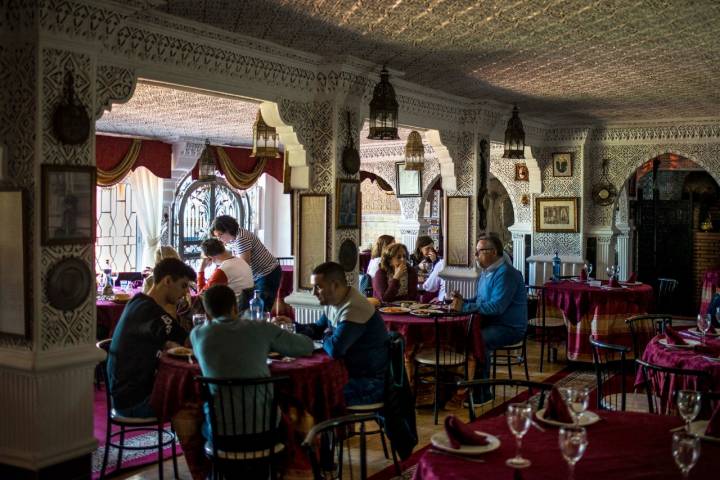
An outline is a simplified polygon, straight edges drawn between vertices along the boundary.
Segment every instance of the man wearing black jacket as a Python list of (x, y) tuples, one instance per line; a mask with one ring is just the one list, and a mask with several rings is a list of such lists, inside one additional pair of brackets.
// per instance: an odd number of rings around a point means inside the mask
[(182, 344), (188, 335), (172, 316), (167, 313), (163, 305), (174, 304), (187, 293), (189, 283), (195, 280), (196, 275), (193, 269), (178, 259), (168, 258), (157, 263), (153, 271), (154, 284), (147, 294), (138, 293), (127, 304), (115, 329), (109, 351), (107, 363), (108, 381), (114, 409), (122, 416), (133, 417), (154, 417), (155, 413), (149, 405), (149, 401), (153, 386), (159, 351), (173, 343)]

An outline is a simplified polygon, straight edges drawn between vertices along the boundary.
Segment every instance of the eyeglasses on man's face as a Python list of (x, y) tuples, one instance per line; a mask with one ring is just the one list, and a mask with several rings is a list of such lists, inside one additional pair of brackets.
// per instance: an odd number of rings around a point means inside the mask
[(494, 251), (496, 249), (492, 248), (481, 248), (476, 250), (476, 256), (478, 256), (484, 253), (489, 253)]

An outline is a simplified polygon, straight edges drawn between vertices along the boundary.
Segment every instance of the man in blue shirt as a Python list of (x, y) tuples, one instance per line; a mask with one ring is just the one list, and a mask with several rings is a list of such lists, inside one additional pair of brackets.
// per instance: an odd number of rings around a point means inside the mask
[[(464, 301), (458, 294), (453, 301), (453, 307), (464, 312), (476, 312), (480, 314), (481, 327), (485, 350), (485, 362), (482, 369), (481, 378), (489, 378), (490, 361), (496, 348), (522, 341), (527, 329), (527, 294), (522, 274), (503, 257), (503, 247), (499, 238), (493, 235), (482, 235), (477, 243), (476, 252), (477, 262), (482, 270), (477, 283), (476, 297)], [(482, 401), (490, 400), (487, 395), (483, 395)]]

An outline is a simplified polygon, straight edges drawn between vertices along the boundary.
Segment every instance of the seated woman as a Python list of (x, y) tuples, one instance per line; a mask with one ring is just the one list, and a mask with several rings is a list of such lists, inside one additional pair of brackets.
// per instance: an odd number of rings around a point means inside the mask
[(439, 277), (439, 273), (444, 269), (445, 265), (444, 259), (439, 258), (437, 252), (434, 248), (434, 242), (430, 236), (419, 236), (416, 243), (415, 257), (418, 259), (418, 273), (424, 292), (421, 296), (421, 301), (426, 302), (436, 299), (445, 300), (445, 281)]
[(390, 235), (380, 235), (376, 241), (371, 251), (371, 259), (367, 268), (367, 273), (371, 278), (375, 276), (380, 267), (382, 252), (390, 245), (395, 243), (395, 238)]
[(408, 253), (406, 247), (402, 244), (396, 243), (389, 246), (383, 251), (380, 264), (380, 268), (373, 278), (373, 296), (385, 302), (390, 302), (400, 300), (418, 300), (417, 283), (417, 274), (413, 268), (409, 268), (407, 263)]

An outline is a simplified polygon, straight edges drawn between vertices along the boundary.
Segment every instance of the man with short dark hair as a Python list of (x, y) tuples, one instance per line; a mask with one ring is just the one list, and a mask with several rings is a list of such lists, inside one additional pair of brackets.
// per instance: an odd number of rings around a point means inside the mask
[(187, 293), (189, 283), (196, 278), (194, 270), (179, 259), (169, 258), (158, 262), (153, 270), (154, 284), (147, 294), (137, 293), (125, 307), (112, 337), (107, 363), (108, 385), (115, 410), (122, 416), (133, 417), (152, 417), (156, 415), (149, 404), (149, 398), (153, 388), (158, 352), (169, 345), (183, 343), (188, 335), (171, 316), (163, 309), (163, 305), (174, 304)]
[(240, 257), (251, 266), (255, 286), (255, 290), (259, 290), (264, 303), (265, 310), (270, 311), (272, 307), (280, 285), (282, 270), (277, 259), (269, 252), (256, 235), (245, 229), (240, 227), (236, 219), (228, 215), (220, 215), (213, 220), (210, 227), (210, 233), (228, 246), (234, 255)]
[[(326, 262), (316, 267), (312, 273), (313, 293), (324, 307), (324, 313), (315, 325), (297, 325), (314, 338), (322, 338), (325, 351), (333, 358), (342, 358), (348, 371), (350, 379), (343, 391), (347, 405), (369, 404), (383, 401), (385, 375), (388, 363), (388, 337), (384, 322), (364, 295), (347, 283), (344, 269), (336, 262)], [(278, 321), (290, 321), (282, 316)]]
[[(246, 309), (249, 301), (253, 294), (254, 284), (250, 267), (242, 258), (233, 256), (217, 238), (205, 239), (201, 244), (201, 249), (203, 257), (198, 276), (198, 288), (200, 292), (213, 285), (227, 285), (234, 291), (241, 310)], [(211, 262), (217, 266), (209, 279), (205, 280), (205, 270)]]

